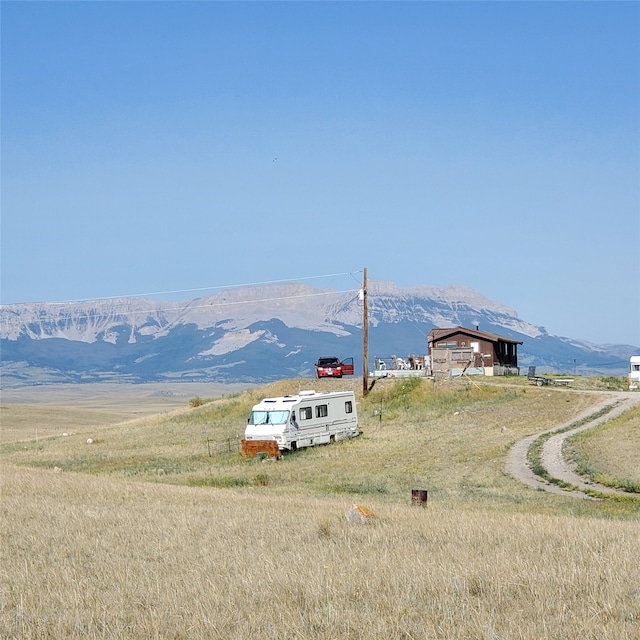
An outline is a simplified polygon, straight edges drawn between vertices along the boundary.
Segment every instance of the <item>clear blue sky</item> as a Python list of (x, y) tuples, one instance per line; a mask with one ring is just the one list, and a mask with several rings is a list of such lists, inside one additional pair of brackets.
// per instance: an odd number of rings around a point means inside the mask
[[(224, 285), (296, 279), (368, 269), (369, 278), (390, 280), (399, 286), (463, 284), (515, 309), (524, 320), (544, 326), (553, 334), (594, 341), (640, 344), (640, 2), (1, 2), (2, 49), (2, 303), (71, 300), (179, 290), (178, 298), (197, 297)], [(352, 276), (309, 282), (342, 290), (358, 287)]]

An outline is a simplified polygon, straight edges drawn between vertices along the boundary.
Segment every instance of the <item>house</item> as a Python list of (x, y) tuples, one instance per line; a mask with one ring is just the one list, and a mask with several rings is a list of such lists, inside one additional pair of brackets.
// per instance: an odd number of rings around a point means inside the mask
[(458, 326), (453, 328), (433, 329), (427, 336), (428, 351), (432, 375), (438, 377), (452, 377), (464, 374), (493, 376), (498, 375), (519, 374), (517, 358), (517, 346), (524, 343), (483, 331)]

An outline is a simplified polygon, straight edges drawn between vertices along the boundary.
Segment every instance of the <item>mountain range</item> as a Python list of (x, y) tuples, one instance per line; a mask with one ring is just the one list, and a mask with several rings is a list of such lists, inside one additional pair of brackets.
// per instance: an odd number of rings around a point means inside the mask
[[(315, 376), (314, 361), (320, 356), (354, 357), (356, 374), (362, 371), (364, 304), (358, 288), (348, 291), (315, 288), (302, 284), (289, 283), (239, 287), (194, 299), (170, 302), (147, 298), (117, 298), (79, 302), (14, 304), (0, 306), (0, 356), (3, 387), (58, 382), (131, 382), (170, 381), (265, 382), (285, 378)], [(427, 354), (427, 335), (431, 329), (461, 326), (483, 330), (523, 342), (518, 351), (519, 366), (525, 373), (527, 365), (536, 365), (538, 372), (621, 375), (627, 372), (629, 356), (640, 351), (636, 345), (596, 345), (580, 340), (551, 335), (545, 329), (522, 320), (512, 308), (488, 299), (476, 290), (458, 284), (442, 288), (426, 285), (402, 289), (387, 281), (372, 280), (367, 286), (368, 362), (371, 371), (373, 358)]]

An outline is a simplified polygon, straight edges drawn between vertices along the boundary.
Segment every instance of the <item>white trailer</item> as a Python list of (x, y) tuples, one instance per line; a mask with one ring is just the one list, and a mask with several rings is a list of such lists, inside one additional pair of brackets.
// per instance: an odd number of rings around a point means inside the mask
[(640, 355), (635, 356), (630, 356), (630, 366), (628, 378), (629, 390), (640, 389)]
[(356, 403), (354, 391), (319, 392), (308, 390), (295, 395), (266, 398), (254, 406), (248, 419), (243, 442), (243, 450), (252, 451), (257, 450), (251, 443), (276, 441), (279, 451), (297, 449), (354, 437), (359, 435)]

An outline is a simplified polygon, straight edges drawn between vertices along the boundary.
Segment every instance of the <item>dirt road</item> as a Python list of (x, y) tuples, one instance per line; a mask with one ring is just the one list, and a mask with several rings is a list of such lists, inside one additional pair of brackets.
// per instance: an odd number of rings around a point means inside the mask
[[(606, 392), (605, 400), (583, 412), (568, 422), (531, 436), (517, 443), (512, 447), (507, 460), (506, 471), (516, 479), (532, 487), (554, 493), (580, 498), (590, 498), (586, 491), (596, 491), (605, 494), (633, 495), (626, 492), (595, 483), (575, 473), (573, 466), (562, 457), (562, 447), (565, 439), (575, 434), (595, 427), (619, 415), (640, 403), (640, 393), (624, 392)], [(561, 431), (545, 441), (541, 455), (541, 464), (551, 477), (566, 482), (578, 488), (576, 490), (568, 491), (534, 474), (527, 462), (527, 452), (535, 440), (541, 435)], [(583, 423), (574, 429), (562, 431), (577, 422)], [(596, 417), (600, 412), (608, 407), (612, 407), (606, 414)], [(602, 396), (604, 392), (592, 392)]]

